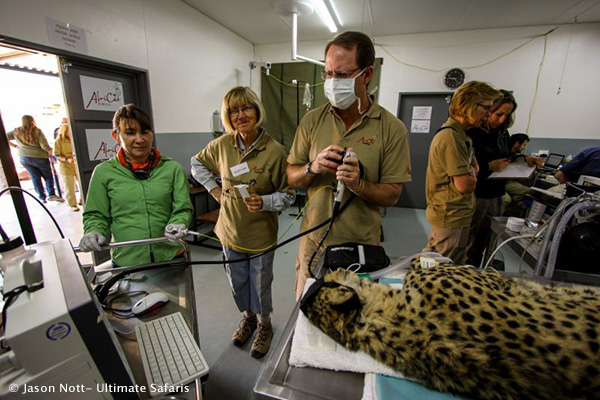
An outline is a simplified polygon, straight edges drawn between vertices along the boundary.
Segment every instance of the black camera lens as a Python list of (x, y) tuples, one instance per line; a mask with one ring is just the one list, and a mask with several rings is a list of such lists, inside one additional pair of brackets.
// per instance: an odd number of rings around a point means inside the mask
[(342, 163), (343, 165), (344, 156), (345, 158), (346, 152), (344, 151), (342, 151), (338, 153), (342, 158), (338, 160), (339, 159), (330, 159), (334, 162), (341, 165)]

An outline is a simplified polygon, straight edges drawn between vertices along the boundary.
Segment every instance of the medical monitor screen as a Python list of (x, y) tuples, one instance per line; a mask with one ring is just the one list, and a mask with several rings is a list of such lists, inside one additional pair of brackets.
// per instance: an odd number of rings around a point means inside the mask
[(544, 162), (544, 167), (553, 169), (557, 169), (561, 164), (564, 158), (564, 155), (557, 154), (553, 153), (551, 153), (546, 159), (545, 164)]

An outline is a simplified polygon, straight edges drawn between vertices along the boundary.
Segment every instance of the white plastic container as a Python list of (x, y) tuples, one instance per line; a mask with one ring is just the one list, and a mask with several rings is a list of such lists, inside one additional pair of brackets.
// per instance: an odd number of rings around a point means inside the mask
[(12, 266), (18, 266), (22, 261), (27, 259), (31, 257), (35, 254), (35, 250), (27, 249), (23, 244), (23, 240), (19, 237), (14, 237), (9, 240), (9, 242), (4, 242), (0, 245), (0, 249), (3, 250), (0, 254), (0, 267), (3, 275), (5, 274), (7, 269)]
[(513, 232), (515, 232), (519, 233), (523, 227), (524, 225), (524, 219), (520, 218), (513, 217), (509, 217), (506, 225), (507, 229)]
[(535, 223), (539, 223), (543, 216), (547, 207), (546, 205), (535, 200), (534, 200), (528, 216), (528, 218), (527, 216), (528, 221)]

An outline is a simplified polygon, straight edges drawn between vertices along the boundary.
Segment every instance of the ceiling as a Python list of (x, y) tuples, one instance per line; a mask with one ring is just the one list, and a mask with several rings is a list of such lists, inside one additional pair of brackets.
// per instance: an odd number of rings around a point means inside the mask
[(58, 64), (55, 56), (15, 48), (0, 46), (0, 67), (37, 72), (46, 74), (57, 75), (58, 73)]
[[(339, 13), (342, 24), (341, 30), (357, 30), (362, 31), (373, 37), (378, 36), (431, 32), (541, 25), (550, 25), (577, 22), (600, 22), (600, 0), (386, 0), (332, 0)], [(276, 6), (282, 2), (288, 3), (296, 0), (181, 0), (187, 4), (255, 45), (291, 42), (291, 17), (277, 15)], [(324, 26), (317, 14), (298, 16), (298, 41), (325, 40), (330, 38), (334, 35)]]

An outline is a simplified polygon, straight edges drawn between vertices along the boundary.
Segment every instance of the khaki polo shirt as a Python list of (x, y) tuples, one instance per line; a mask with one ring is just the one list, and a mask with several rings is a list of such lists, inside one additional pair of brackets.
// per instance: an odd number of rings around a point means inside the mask
[(470, 173), (470, 166), (476, 166), (477, 162), (474, 155), (472, 140), (455, 120), (449, 118), (443, 126), (448, 128), (439, 131), (434, 137), (430, 146), (428, 163), (426, 175), (426, 198), (427, 204), (426, 215), (427, 219), (432, 225), (443, 228), (457, 228), (469, 226), (475, 207), (476, 200), (474, 193), (464, 194), (458, 192), (451, 177)]
[[(249, 186), (249, 190), (261, 195), (265, 195), (277, 192), (286, 192), (294, 195), (294, 190), (288, 185), (286, 171), (287, 165), (285, 148), (263, 131), (261, 138), (246, 154), (240, 148), (235, 134), (226, 134), (212, 141), (201, 151), (196, 155), (196, 159), (208, 168), (221, 176), (223, 193), (221, 199), (221, 207), (215, 231), (224, 246), (231, 244), (249, 249), (261, 249), (269, 246), (277, 242), (278, 224), (278, 212), (262, 211), (255, 213), (250, 213), (234, 185), (244, 184)], [(231, 167), (239, 166), (247, 162), (248, 171), (237, 176), (231, 171)]]
[[(373, 102), (367, 111), (347, 131), (343, 122), (329, 103), (307, 113), (298, 126), (287, 163), (294, 165), (303, 165), (315, 159), (322, 149), (332, 144), (344, 147), (353, 147), (361, 164), (364, 168), (364, 179), (373, 183), (402, 183), (411, 181), (411, 176), (408, 131), (401, 121), (377, 104)], [(379, 244), (381, 219), (380, 207), (369, 204), (346, 189), (342, 204), (351, 196), (356, 196), (347, 208), (337, 218), (324, 245), (331, 243), (356, 242), (370, 244)], [(314, 195), (323, 186), (336, 186), (335, 174), (316, 175), (308, 191), (308, 195), (311, 200), (305, 212), (302, 224), (302, 231), (311, 228), (332, 216), (333, 202), (333, 189), (325, 189)], [(320, 241), (326, 227), (309, 234), (309, 238), (315, 241)]]

